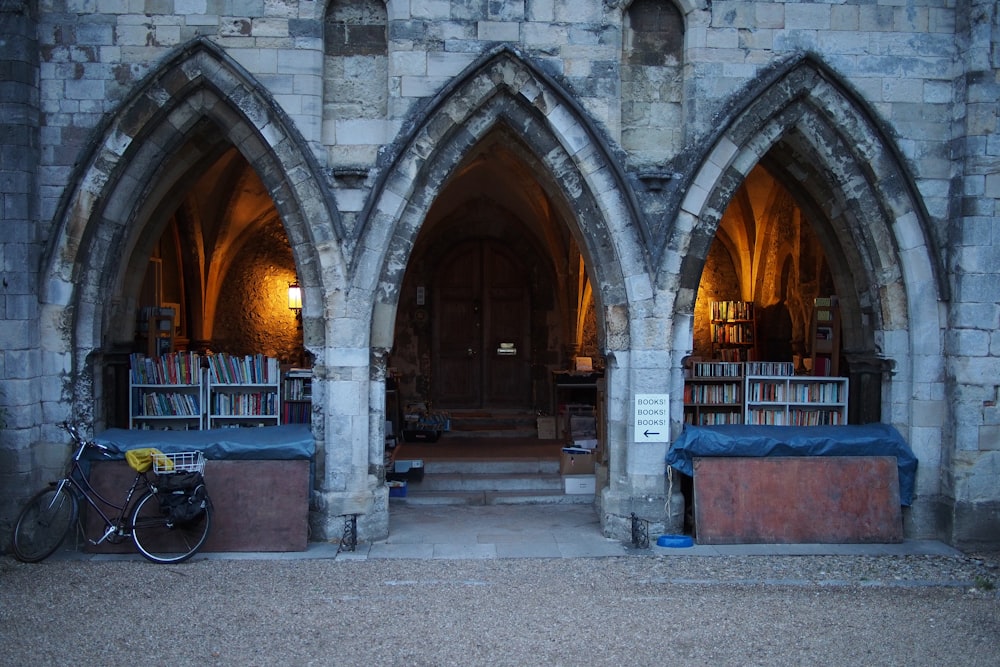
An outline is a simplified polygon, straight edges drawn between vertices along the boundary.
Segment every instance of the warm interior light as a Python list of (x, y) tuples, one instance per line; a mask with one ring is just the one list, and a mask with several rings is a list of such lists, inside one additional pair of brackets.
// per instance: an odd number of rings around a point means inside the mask
[(288, 308), (294, 311), (298, 316), (301, 312), (302, 304), (302, 296), (301, 287), (296, 283), (290, 283), (288, 286)]

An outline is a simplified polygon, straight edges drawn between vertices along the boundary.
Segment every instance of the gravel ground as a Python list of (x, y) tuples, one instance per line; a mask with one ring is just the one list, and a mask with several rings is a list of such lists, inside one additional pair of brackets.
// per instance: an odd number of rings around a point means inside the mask
[(997, 554), (975, 554), (965, 557), (732, 557), (636, 556), (584, 559), (398, 560), (197, 560), (173, 567), (134, 561), (54, 560), (31, 566), (0, 556), (0, 664), (5, 665), (519, 665), (933, 665), (1000, 666), (1000, 559)]

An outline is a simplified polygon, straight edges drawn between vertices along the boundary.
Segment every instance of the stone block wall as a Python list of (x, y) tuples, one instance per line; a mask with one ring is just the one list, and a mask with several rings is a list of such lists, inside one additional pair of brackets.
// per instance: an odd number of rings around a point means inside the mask
[[(327, 183), (345, 225), (345, 238), (329, 241), (357, 254), (344, 272), (327, 269), (328, 284), (312, 288), (339, 304), (345, 292), (348, 312), (313, 311), (305, 326), (332, 332), (320, 356), (330, 369), (330, 394), (362, 401), (330, 416), (326, 434), (352, 444), (329, 454), (326, 487), (348, 489), (342, 470), (367, 467), (369, 358), (376, 285), (383, 248), (363, 248), (368, 226), (394, 221), (407, 202), (382, 196), (398, 184), (381, 182), (429, 112), (484, 55), (506, 47), (571, 96), (568, 105), (548, 107), (544, 94), (536, 106), (586, 172), (593, 154), (578, 119), (586, 119), (634, 189), (621, 197), (637, 204), (648, 247), (623, 251), (624, 277), (609, 289), (628, 295), (627, 327), (616, 329), (617, 302), (602, 315), (623, 371), (612, 383), (610, 415), (628, 416), (627, 396), (655, 384), (666, 366), (676, 369), (684, 344), (674, 339), (674, 302), (683, 291), (683, 248), (700, 233), (698, 213), (711, 208), (712, 194), (735, 160), (761, 158), (772, 119), (758, 118), (760, 148), (717, 141), (726, 124), (769, 86), (788, 64), (807, 55), (822, 63), (830, 86), (857, 103), (894, 159), (902, 166), (902, 182), (891, 185), (918, 203), (915, 210), (887, 209), (902, 277), (886, 276), (867, 312), (880, 353), (897, 361), (885, 398), (883, 417), (906, 428), (922, 454), (921, 488), (953, 509), (939, 529), (957, 542), (982, 533), (974, 509), (998, 504), (1000, 313), (996, 295), (1000, 206), (1000, 128), (998, 124), (1000, 15), (991, 0), (899, 2), (762, 2), (681, 0), (674, 5), (683, 21), (683, 45), (669, 70), (639, 71), (627, 62), (630, 11), (650, 4), (620, 0), (408, 1), (319, 3), (294, 0), (147, 0), (136, 3), (51, 0), (40, 3), (4, 3), (1, 142), (3, 298), (0, 302), (0, 377), (8, 427), (0, 434), (0, 480), (16, 482), (34, 443), (62, 441), (52, 425), (65, 416), (71, 369), (82, 366), (73, 331), (94, 316), (86, 307), (46, 310), (43, 305), (74, 303), (73, 278), (79, 268), (52, 262), (61, 281), (37, 279), (43, 261), (78, 245), (91, 223), (61, 209), (68, 190), (82, 180), (90, 201), (101, 201), (102, 178), (76, 170), (115, 113), (129, 103), (138, 85), (181, 47), (198, 38), (212, 42), (274, 102), (317, 161), (328, 168)], [(615, 431), (619, 446), (611, 488), (623, 496), (663, 492), (653, 457), (628, 447), (627, 433)], [(367, 38), (350, 54), (330, 48), (330, 23), (355, 21)], [(888, 158), (859, 145), (837, 158), (878, 171)], [(667, 176), (663, 192), (640, 187), (639, 173), (652, 167)], [(605, 219), (630, 227), (626, 210), (607, 205)], [(593, 227), (584, 232), (614, 243), (623, 230)], [(831, 210), (848, 206), (854, 190), (825, 202)], [(374, 47), (383, 21), (386, 35), (384, 55)], [(113, 155), (125, 148), (111, 136), (104, 147)], [(860, 136), (860, 128), (843, 126), (843, 137)]]

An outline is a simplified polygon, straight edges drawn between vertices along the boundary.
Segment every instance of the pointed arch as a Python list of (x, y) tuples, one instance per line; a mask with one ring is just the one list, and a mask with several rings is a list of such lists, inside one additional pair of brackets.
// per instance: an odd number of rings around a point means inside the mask
[[(571, 230), (593, 274), (596, 295), (606, 317), (624, 315), (629, 301), (653, 297), (647, 274), (650, 260), (642, 234), (646, 229), (623, 171), (608, 142), (577, 103), (554, 82), (507, 46), (481, 58), (428, 104), (420, 120), (405, 134), (375, 189), (382, 194), (368, 207), (352, 265), (359, 268), (351, 289), (374, 295), (373, 342), (374, 347), (389, 347), (399, 287), (421, 223), (453, 170), (483, 138), (501, 127), (516, 134), (544, 168), (537, 178), (552, 202), (563, 209), (564, 219), (573, 223)], [(606, 349), (627, 349), (627, 323), (618, 336), (605, 339)]]
[[(344, 232), (329, 193), (322, 188), (322, 172), (306, 141), (266, 91), (239, 65), (211, 42), (200, 38), (183, 47), (146, 78), (94, 134), (94, 138), (80, 160), (54, 218), (54, 230), (42, 259), (40, 295), (45, 309), (66, 328), (65, 340), (74, 376), (91, 371), (86, 358), (110, 342), (129, 339), (125, 316), (132, 304), (125, 285), (141, 277), (138, 266), (128, 260), (151, 248), (170, 215), (157, 207), (169, 194), (188, 187), (199, 166), (210, 162), (234, 146), (257, 171), (282, 220), (307, 297), (303, 301), (307, 316), (322, 312), (323, 282), (345, 274), (339, 246)], [(314, 337), (305, 344), (321, 347), (323, 327), (311, 327)], [(78, 398), (86, 411), (87, 396)]]
[(732, 111), (715, 135), (704, 146), (688, 176), (674, 231), (665, 251), (663, 266), (680, 265), (679, 311), (691, 312), (705, 259), (726, 206), (755, 165), (762, 164), (790, 190), (808, 217), (821, 223), (816, 230), (831, 266), (844, 315), (844, 350), (871, 358), (887, 358), (896, 361), (896, 374), (882, 400), (882, 417), (906, 430), (910, 421), (904, 396), (913, 396), (916, 367), (924, 378), (938, 378), (942, 346), (938, 302), (948, 297), (945, 275), (933, 238), (932, 226), (913, 179), (894, 142), (869, 108), (815, 58), (803, 57), (771, 73), (752, 94), (738, 96), (748, 101)]

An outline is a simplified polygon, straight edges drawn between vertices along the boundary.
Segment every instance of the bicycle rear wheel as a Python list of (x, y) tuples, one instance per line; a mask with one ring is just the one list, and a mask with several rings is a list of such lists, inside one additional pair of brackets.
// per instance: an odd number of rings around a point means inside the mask
[(76, 496), (62, 484), (44, 489), (33, 496), (22, 509), (16, 521), (13, 533), (12, 548), (15, 557), (22, 562), (38, 562), (44, 560), (58, 549), (76, 521), (78, 514), (78, 502)]
[(156, 493), (148, 492), (136, 504), (132, 519), (132, 536), (137, 548), (144, 557), (156, 563), (178, 563), (187, 560), (199, 550), (207, 538), (211, 521), (211, 503), (208, 504), (205, 510), (197, 519), (175, 524), (168, 521), (168, 509), (162, 506), (159, 498)]

